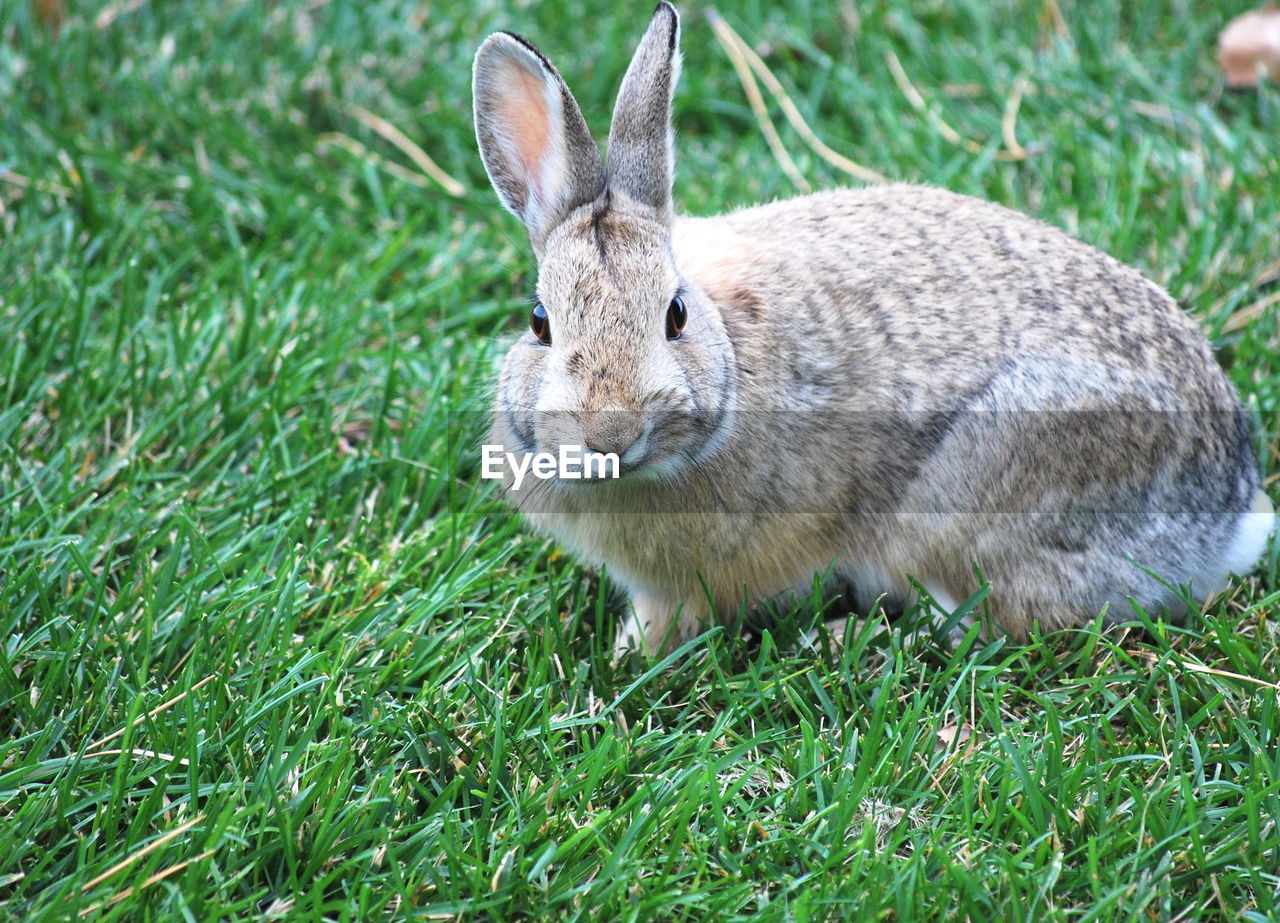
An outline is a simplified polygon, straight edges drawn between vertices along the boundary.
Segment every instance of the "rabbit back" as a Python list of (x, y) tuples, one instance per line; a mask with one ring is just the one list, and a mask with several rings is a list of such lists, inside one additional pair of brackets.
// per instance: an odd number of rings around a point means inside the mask
[[(1165, 292), (1134, 270), (1048, 225), (996, 205), (930, 188), (891, 186), (820, 194), (713, 218), (678, 221), (672, 238), (678, 265), (718, 303), (739, 364), (752, 371), (739, 381), (739, 404), (803, 417), (813, 459), (844, 459), (845, 488), (832, 498), (846, 528), (891, 551), (879, 557), (849, 548), (849, 568), (861, 574), (913, 573), (960, 600), (973, 588), (975, 562), (1014, 604), (1002, 621), (1017, 631), (1035, 618), (1058, 627), (1135, 596), (1148, 604), (1178, 605), (1178, 599), (1134, 562), (1210, 593), (1259, 557), (1271, 524), (1270, 504), (1260, 490), (1248, 421), (1201, 333)], [(822, 483), (818, 472), (795, 470), (794, 484)]]

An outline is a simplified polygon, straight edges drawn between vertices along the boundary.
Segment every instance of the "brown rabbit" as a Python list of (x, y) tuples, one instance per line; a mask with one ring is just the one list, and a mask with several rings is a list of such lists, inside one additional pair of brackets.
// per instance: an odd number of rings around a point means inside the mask
[(482, 159), (501, 201), (526, 224), (540, 269), (530, 330), (511, 348), (499, 380), (494, 440), (514, 455), (578, 446), (615, 457), (620, 477), (589, 483), (563, 476), (517, 481), (507, 469), (507, 494), (531, 522), (607, 570), (629, 591), (632, 609), (618, 633), (619, 649), (666, 650), (721, 617), (807, 585), (828, 567), (858, 587), (862, 599), (909, 599), (914, 577), (943, 608), (953, 608), (987, 578), (993, 621), (1016, 636), (1036, 622), (1051, 630), (1138, 605), (1181, 613), (1179, 584), (1202, 597), (1256, 564), (1274, 523), (1273, 506), (1262, 492), (1247, 421), (1204, 336), (1167, 294), (1135, 271), (1050, 226), (990, 203), (930, 188), (903, 185), (827, 192), (710, 218), (678, 218), (673, 211), (671, 101), (679, 67), (677, 12), (661, 2), (626, 73), (613, 116), (605, 163), (565, 82), (533, 44), (508, 32), (491, 35), (477, 53), (474, 70), (475, 122)]

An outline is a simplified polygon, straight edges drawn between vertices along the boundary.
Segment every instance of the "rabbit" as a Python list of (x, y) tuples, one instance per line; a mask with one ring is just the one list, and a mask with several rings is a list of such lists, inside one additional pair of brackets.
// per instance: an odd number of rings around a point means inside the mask
[(514, 478), (510, 464), (501, 471), (506, 495), (526, 520), (610, 575), (630, 597), (615, 650), (662, 654), (729, 617), (811, 587), (815, 573), (830, 573), (856, 587), (860, 606), (887, 599), (953, 610), (987, 581), (989, 624), (1013, 637), (1088, 623), (1134, 604), (1180, 618), (1189, 598), (1203, 599), (1256, 565), (1274, 525), (1274, 508), (1262, 489), (1247, 416), (1200, 330), (1167, 293), (1136, 271), (1051, 226), (998, 205), (934, 188), (904, 184), (828, 191), (706, 218), (675, 215), (672, 101), (680, 65), (678, 13), (659, 3), (618, 90), (605, 161), (560, 73), (531, 42), (507, 32), (485, 39), (474, 60), (474, 118), (481, 159), (499, 199), (526, 226), (539, 271), (530, 327), (511, 348), (498, 375), (491, 441), (506, 452), (553, 454), (571, 445), (613, 460), (617, 476)]

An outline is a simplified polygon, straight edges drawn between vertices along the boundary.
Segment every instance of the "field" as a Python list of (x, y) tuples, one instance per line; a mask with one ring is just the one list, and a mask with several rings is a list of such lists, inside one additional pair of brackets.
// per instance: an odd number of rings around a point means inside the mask
[[(1280, 668), (1276, 553), (1182, 628), (1142, 617), (1120, 632), (1072, 631), (1016, 644), (969, 635), (955, 650), (878, 616), (831, 636), (820, 598), (758, 635), (716, 629), (660, 662), (611, 662), (618, 598), (607, 582), (522, 527), (478, 476), (470, 444), (504, 340), (525, 326), (534, 267), (522, 227), (496, 204), (476, 152), (470, 113), (470, 60), (482, 38), (499, 27), (526, 33), (558, 64), (598, 136), (650, 6), (590, 0), (514, 4), (328, 0), (71, 3), (56, 35), (31, 4), (11, 0), (0, 17), (0, 894), (0, 916), (15, 919), (892, 919), (1065, 920), (1270, 919), (1280, 911)], [(747, 0), (719, 12), (756, 49), (815, 133), (838, 153), (894, 179), (935, 184), (1023, 209), (1139, 267), (1196, 315), (1259, 423), (1258, 450), (1270, 475), (1280, 421), (1280, 87), (1225, 92), (1212, 55), (1216, 34), (1244, 2), (762, 2)], [(855, 181), (815, 153), (763, 90), (794, 171), (775, 157), (703, 6), (685, 3), (676, 203), (695, 215)], [(428, 175), (419, 148), (448, 176)]]

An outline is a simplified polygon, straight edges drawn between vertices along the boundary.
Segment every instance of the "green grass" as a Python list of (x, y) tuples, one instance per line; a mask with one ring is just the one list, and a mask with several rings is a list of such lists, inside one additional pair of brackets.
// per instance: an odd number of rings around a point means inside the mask
[[(755, 640), (718, 629), (657, 665), (610, 663), (617, 600), (606, 584), (522, 529), (463, 458), (504, 337), (522, 326), (533, 266), (521, 228), (495, 203), (470, 129), (469, 58), (488, 31), (511, 27), (534, 37), (563, 70), (598, 133), (649, 7), (585, 0), (529, 5), (394, 2), (149, 2), (96, 29), (94, 4), (76, 4), (56, 40), (15, 0), (0, 15), (0, 173), (0, 202), (0, 915), (12, 918), (463, 918), (1070, 919), (1271, 918), (1280, 895), (1280, 716), (1276, 556), (1185, 628), (1066, 633), (1018, 646), (969, 638), (954, 652), (874, 618), (838, 644), (802, 641), (816, 614), (796, 614)], [(1161, 281), (1199, 318), (1262, 425), (1259, 450), (1270, 471), (1280, 412), (1276, 293), (1280, 197), (1280, 92), (1223, 94), (1210, 51), (1218, 28), (1248, 2), (1064, 4), (1066, 36), (1051, 30), (1044, 3), (901, 3), (850, 4), (748, 2), (720, 11), (760, 48), (817, 132), (836, 149), (896, 179), (934, 183), (1012, 205), (1072, 231)], [(791, 193), (700, 10), (686, 3), (684, 79), (678, 94), (679, 204), (697, 214)], [(339, 134), (410, 170), (407, 157), (360, 123), (346, 102), (381, 114), (413, 138), (469, 190), (456, 199), (344, 149)], [(978, 149), (953, 145), (907, 101), (884, 62), (890, 50), (935, 111)], [(1004, 105), (1020, 74), (1030, 88), (1018, 109), (1017, 139), (1038, 152), (1020, 163), (998, 160)], [(815, 188), (843, 182), (784, 128), (784, 139)]]

